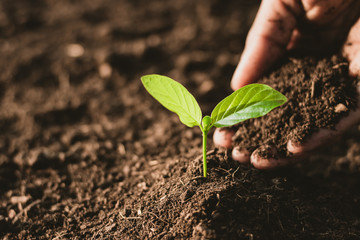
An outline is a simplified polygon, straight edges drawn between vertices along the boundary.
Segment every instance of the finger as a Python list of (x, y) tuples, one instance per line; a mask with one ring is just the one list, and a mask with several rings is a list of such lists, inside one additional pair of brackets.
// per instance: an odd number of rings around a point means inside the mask
[(356, 57), (350, 62), (349, 69), (349, 74), (354, 77), (359, 76), (360, 76), (360, 51), (359, 51)]
[(329, 0), (325, 1), (319, 0), (302, 0), (302, 3), (304, 11), (303, 19), (298, 22), (297, 28), (298, 32), (294, 31), (292, 38), (288, 46), (288, 50), (293, 50), (293, 53), (300, 54), (322, 55), (331, 53), (344, 42), (344, 38), (348, 35), (350, 27), (354, 24), (354, 20), (358, 19), (360, 8), (360, 1), (352, 0), (343, 1), (335, 0)]
[(284, 166), (289, 164), (289, 161), (286, 159), (281, 159), (269, 158), (261, 157), (257, 151), (254, 151), (252, 155), (251, 156), (251, 164), (256, 168), (262, 170), (266, 170), (273, 169)]
[(349, 71), (350, 75), (355, 76), (360, 76), (360, 17), (350, 30), (348, 37), (343, 47), (343, 54), (348, 60), (350, 64), (349, 67)]
[[(358, 108), (355, 110), (349, 112), (349, 115), (339, 121), (334, 130), (326, 129), (321, 129), (316, 133), (313, 134), (309, 140), (304, 143), (299, 143), (292, 140), (289, 140), (287, 144), (287, 150), (292, 153), (296, 155), (300, 155), (304, 153), (312, 150), (335, 138), (340, 135), (352, 126), (360, 122), (360, 100), (358, 97)], [(360, 92), (360, 88), (358, 85), (357, 89), (358, 95)]]
[(243, 148), (237, 147), (235, 147), (232, 151), (232, 156), (233, 160), (237, 161), (241, 163), (249, 163), (250, 161), (250, 157), (251, 153), (247, 150)]
[(276, 168), (288, 165), (294, 162), (298, 159), (294, 158), (289, 159), (285, 158), (279, 158), (276, 150), (275, 147), (269, 146), (264, 146), (255, 150), (251, 155), (251, 163), (255, 168), (263, 170), (275, 169)]
[(219, 147), (223, 147), (229, 149), (231, 148), (233, 143), (232, 138), (234, 136), (235, 132), (236, 131), (224, 128), (217, 128), (214, 133), (213, 136), (213, 141), (215, 146)]
[[(319, 0), (302, 0), (302, 4), (305, 12), (305, 18), (309, 21), (318, 26), (324, 26), (330, 23), (335, 25), (339, 23), (341, 25), (337, 25), (343, 27), (345, 26), (343, 21), (349, 16), (354, 20), (352, 14), (358, 14), (358, 9), (356, 5), (357, 0), (348, 0), (344, 1), (334, 0), (329, 0), (325, 1)], [(348, 14), (344, 14), (345, 11)]]
[(291, 140), (288, 141), (287, 146), (287, 150), (297, 156), (310, 151), (317, 148), (332, 139), (336, 136), (337, 136), (337, 132), (333, 130), (325, 129), (320, 129), (318, 132), (313, 134), (309, 140), (304, 143), (299, 143), (295, 141)]
[(264, 0), (261, 4), (257, 15), (247, 37), (244, 51), (232, 79), (231, 84), (232, 89), (235, 90), (247, 84), (254, 82), (278, 60), (285, 52), (292, 35), (292, 33), (296, 25), (296, 15), (301, 13), (301, 8), (296, 1)]
[(349, 74), (354, 77), (359, 76), (360, 76), (360, 52), (359, 52), (356, 58), (350, 63), (349, 68)]

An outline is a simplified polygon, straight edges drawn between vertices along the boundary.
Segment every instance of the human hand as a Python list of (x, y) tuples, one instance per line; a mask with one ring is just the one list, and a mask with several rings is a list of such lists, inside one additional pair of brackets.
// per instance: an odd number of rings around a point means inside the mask
[[(310, 0), (297, 1), (293, 0), (263, 0), (258, 13), (246, 41), (246, 45), (238, 66), (231, 82), (231, 87), (235, 90), (245, 85), (255, 81), (271, 67), (278, 60), (290, 51), (298, 51), (312, 53), (316, 52), (321, 54), (335, 47), (340, 47), (343, 41), (342, 52), (349, 62), (349, 73), (354, 76), (360, 76), (360, 1), (352, 0), (343, 1), (337, 0), (322, 1)], [(334, 130), (322, 129), (310, 137), (308, 141), (304, 143), (288, 142), (287, 149), (296, 157), (317, 147), (333, 136), (339, 134), (360, 120), (360, 109), (356, 109), (339, 122)], [(265, 169), (288, 164), (295, 159), (266, 159), (259, 157), (256, 149), (253, 153), (235, 148), (233, 152), (233, 159), (242, 162), (250, 162), (257, 168)], [(214, 144), (231, 149), (233, 131), (219, 129), (214, 134)]]

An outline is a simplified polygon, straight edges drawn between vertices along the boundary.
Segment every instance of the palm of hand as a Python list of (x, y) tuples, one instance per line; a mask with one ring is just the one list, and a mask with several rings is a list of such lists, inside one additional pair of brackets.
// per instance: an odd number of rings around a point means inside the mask
[(358, 20), (360, 13), (360, 1), (352, 0), (343, 1), (335, 0), (324, 1), (314, 0), (304, 0), (300, 2), (295, 0), (276, 0), (274, 1), (263, 1), (260, 7), (253, 25), (248, 35), (245, 48), (238, 66), (234, 74), (231, 85), (234, 90), (255, 81), (279, 59), (290, 50), (310, 54), (326, 52), (329, 48), (336, 46), (340, 48), (342, 43), (346, 40), (343, 49), (343, 55), (348, 58), (350, 65), (350, 73), (354, 75), (360, 75), (360, 20)]
[[(297, 51), (308, 54), (323, 53), (330, 49), (341, 48), (343, 56), (349, 60), (349, 74), (360, 77), (360, 1), (354, 0), (330, 0), (326, 1), (316, 0), (263, 0), (255, 20), (248, 34), (244, 51), (231, 82), (231, 87), (235, 90), (247, 84), (254, 82), (269, 69), (272, 65), (289, 51)], [(360, 120), (360, 108), (356, 111), (351, 112), (348, 117), (339, 122), (335, 132), (323, 129), (309, 138), (309, 142), (301, 143), (288, 142), (288, 151), (298, 155), (315, 148), (318, 142), (323, 142), (332, 136), (342, 132), (346, 129)], [(242, 162), (252, 162), (256, 168), (269, 168), (273, 167), (271, 159), (264, 159), (248, 152), (233, 149), (233, 158)], [(214, 144), (228, 148), (232, 146), (231, 136), (235, 133), (226, 131), (217, 130), (214, 134)], [(283, 166), (293, 161), (290, 159), (282, 159)]]

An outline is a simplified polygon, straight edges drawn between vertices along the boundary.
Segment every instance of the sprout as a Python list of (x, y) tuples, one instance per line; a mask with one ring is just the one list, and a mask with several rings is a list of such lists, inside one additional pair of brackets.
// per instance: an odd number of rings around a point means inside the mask
[(148, 92), (166, 108), (171, 111), (176, 113), (179, 117), (182, 123), (189, 127), (199, 126), (202, 132), (203, 138), (203, 176), (207, 178), (207, 161), (206, 157), (207, 147), (207, 134), (213, 126), (218, 127), (226, 127), (234, 125), (248, 119), (260, 117), (265, 115), (275, 108), (285, 103), (287, 99), (284, 95), (265, 84), (249, 84), (237, 90), (217, 104), (210, 116), (204, 116), (202, 119), (202, 113), (198, 103), (195, 99), (184, 86), (169, 77), (154, 74), (144, 76), (140, 79)]

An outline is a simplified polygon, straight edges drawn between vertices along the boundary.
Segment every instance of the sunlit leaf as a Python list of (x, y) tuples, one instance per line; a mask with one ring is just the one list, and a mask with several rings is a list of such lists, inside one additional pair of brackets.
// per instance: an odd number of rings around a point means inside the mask
[(190, 127), (197, 126), (201, 126), (201, 122), (202, 116), (201, 110), (197, 102), (193, 96), (188, 92), (186, 88), (179, 83), (168, 77), (154, 74), (152, 75), (148, 75), (141, 77), (141, 81), (148, 92), (166, 108), (171, 111), (176, 113), (179, 117), (181, 122)]
[(273, 109), (285, 103), (287, 99), (284, 95), (267, 85), (261, 84), (249, 84), (239, 89), (224, 99), (216, 106), (212, 112), (211, 117), (213, 121), (215, 127), (222, 127), (231, 126), (240, 122), (244, 121), (248, 119), (255, 118), (263, 116), (269, 112)]

